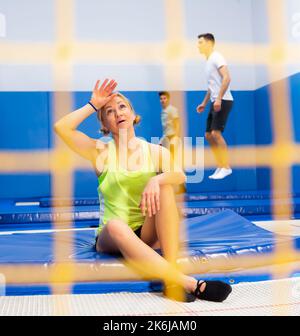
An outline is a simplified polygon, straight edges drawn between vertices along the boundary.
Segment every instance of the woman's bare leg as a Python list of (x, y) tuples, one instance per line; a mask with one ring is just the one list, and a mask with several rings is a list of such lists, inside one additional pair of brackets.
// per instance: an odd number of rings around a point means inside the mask
[[(112, 220), (108, 222), (98, 238), (97, 245), (97, 251), (102, 252), (113, 252), (120, 251), (131, 266), (141, 273), (144, 277), (148, 277), (160, 279), (167, 283), (175, 283), (184, 287), (187, 291), (192, 292), (196, 287), (196, 279), (185, 275), (175, 267), (177, 258), (179, 218), (176, 205), (174, 193), (172, 186), (161, 186), (160, 201), (160, 211), (154, 216), (150, 218), (147, 217), (145, 224), (142, 230), (141, 239), (137, 237), (135, 233), (125, 223), (120, 220)], [(167, 260), (157, 253), (152, 247), (158, 247), (160, 245)], [(205, 282), (201, 287), (201, 291), (205, 291)], [(174, 222), (174, 227), (167, 224)], [(159, 245), (156, 237), (156, 233), (159, 239)]]
[[(116, 219), (108, 222), (105, 228), (100, 235), (97, 242), (97, 251), (102, 252), (112, 252), (120, 251), (125, 258), (126, 263), (139, 273), (146, 279), (162, 279), (166, 285), (170, 284), (173, 286), (166, 286), (166, 292), (167, 296), (175, 300), (181, 300), (189, 302), (193, 301), (197, 297), (201, 299), (220, 302), (227, 298), (231, 291), (231, 287), (225, 283), (211, 281), (209, 285), (207, 293), (200, 295), (199, 292), (204, 292), (208, 282), (201, 282), (200, 289), (196, 279), (187, 276), (180, 272), (176, 267), (161, 256), (154, 250), (144, 242), (131, 230), (129, 226), (120, 220)], [(183, 288), (188, 292), (194, 292), (194, 296), (188, 296), (179, 288)], [(171, 253), (167, 252), (170, 257)]]
[(149, 246), (142, 241), (129, 227), (129, 226), (120, 220), (111, 220), (106, 224), (97, 241), (97, 252), (107, 252), (111, 253), (120, 251), (128, 264), (141, 274), (144, 278), (152, 278), (161, 279), (165, 282), (170, 283), (175, 283), (183, 287), (187, 290), (192, 292), (196, 286), (196, 280), (192, 283), (189, 278), (179, 271)]
[(175, 265), (178, 256), (179, 242), (179, 216), (175, 198), (174, 191), (171, 185), (162, 185), (160, 188), (160, 211), (157, 212), (155, 216), (155, 223), (157, 236), (164, 256), (166, 260)]
[[(155, 216), (155, 223), (156, 231), (161, 249), (166, 260), (174, 267), (176, 267), (177, 263), (179, 249), (180, 237), (180, 218), (176, 202), (174, 191), (171, 185), (162, 185), (160, 189), (160, 210)], [(185, 276), (185, 280), (187, 284), (188, 288), (195, 289), (196, 285), (196, 279), (189, 276)], [(204, 282), (201, 287), (201, 291), (204, 291), (206, 285)]]

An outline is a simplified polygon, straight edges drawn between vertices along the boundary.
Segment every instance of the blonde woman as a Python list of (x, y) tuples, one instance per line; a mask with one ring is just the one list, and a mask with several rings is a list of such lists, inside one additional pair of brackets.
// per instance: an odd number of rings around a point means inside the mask
[[(182, 288), (184, 295), (179, 298), (175, 295), (171, 298), (190, 302), (199, 299), (219, 302), (225, 300), (231, 291), (231, 287), (227, 284), (220, 281), (200, 281), (182, 273), (175, 267), (179, 242), (179, 217), (172, 186), (182, 184), (185, 180), (185, 175), (180, 168), (167, 164), (171, 160), (169, 151), (161, 146), (149, 143), (136, 137), (134, 125), (140, 121), (128, 99), (119, 93), (113, 93), (117, 85), (116, 81), (107, 79), (101, 84), (99, 80), (95, 85), (91, 99), (85, 106), (67, 115), (55, 123), (54, 129), (64, 142), (74, 151), (84, 158), (90, 161), (96, 172), (99, 183), (98, 191), (103, 211), (100, 221), (96, 243), (96, 251), (106, 253), (121, 253), (127, 262), (145, 277), (158, 278), (163, 280), (167, 288), (176, 287)], [(93, 113), (97, 113), (104, 134), (111, 134), (112, 140), (107, 143), (91, 138), (77, 130), (78, 126)], [(159, 248), (163, 251), (163, 257), (154, 250)], [(174, 167), (171, 172), (170, 166)]]

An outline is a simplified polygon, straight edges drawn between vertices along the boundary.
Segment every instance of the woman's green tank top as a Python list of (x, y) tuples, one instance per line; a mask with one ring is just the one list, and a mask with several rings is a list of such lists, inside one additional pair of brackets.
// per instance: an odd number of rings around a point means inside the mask
[(142, 151), (140, 169), (136, 171), (130, 171), (118, 166), (117, 159), (116, 146), (114, 140), (110, 141), (108, 144), (108, 159), (107, 165), (103, 173), (98, 178), (99, 185), (98, 190), (100, 205), (100, 217), (98, 233), (99, 234), (105, 224), (112, 219), (121, 219), (130, 226), (134, 231), (143, 225), (145, 218), (142, 213), (140, 207), (141, 196), (144, 189), (150, 178), (156, 175), (154, 165), (151, 158), (149, 143), (143, 140), (139, 139)]

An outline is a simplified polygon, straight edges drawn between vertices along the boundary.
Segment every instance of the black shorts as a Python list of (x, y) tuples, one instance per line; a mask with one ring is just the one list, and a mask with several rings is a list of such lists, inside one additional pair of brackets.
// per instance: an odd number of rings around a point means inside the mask
[(206, 132), (209, 133), (214, 130), (224, 132), (228, 116), (231, 110), (233, 105), (233, 101), (227, 100), (222, 100), (221, 109), (219, 112), (215, 112), (213, 102), (211, 105), (207, 120)]
[(139, 237), (140, 239), (141, 237), (142, 226), (141, 226), (133, 232)]

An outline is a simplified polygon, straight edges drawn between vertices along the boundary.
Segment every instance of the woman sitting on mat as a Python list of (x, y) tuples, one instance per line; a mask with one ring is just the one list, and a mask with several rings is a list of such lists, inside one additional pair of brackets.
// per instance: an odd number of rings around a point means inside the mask
[[(164, 281), (167, 294), (174, 299), (190, 302), (197, 298), (210, 301), (222, 302), (231, 292), (231, 286), (220, 281), (200, 281), (179, 271), (176, 266), (177, 253), (179, 245), (179, 216), (174, 195), (173, 186), (184, 183), (186, 177), (182, 170), (173, 163), (170, 170), (170, 153), (166, 148), (147, 142), (136, 137), (134, 127), (139, 120), (129, 100), (119, 93), (112, 93), (118, 84), (114, 81), (106, 79), (100, 87), (100, 81), (96, 82), (90, 102), (81, 108), (67, 115), (54, 124), (55, 131), (69, 147), (81, 156), (91, 162), (98, 176), (99, 186), (100, 207), (104, 210), (96, 241), (96, 251), (106, 253), (120, 253), (125, 257), (126, 262), (145, 277), (158, 278)], [(95, 112), (102, 124), (102, 132), (106, 135), (110, 133), (113, 139), (107, 143), (91, 138), (76, 129), (84, 120)], [(158, 247), (162, 250), (164, 257), (155, 251)], [(178, 290), (171, 290), (171, 288), (181, 288), (182, 295), (178, 294)]]

